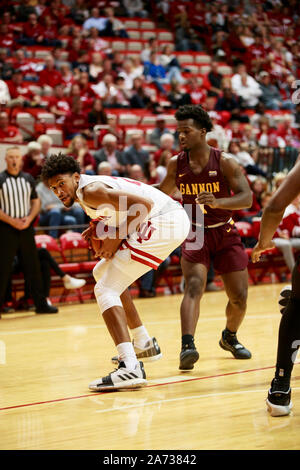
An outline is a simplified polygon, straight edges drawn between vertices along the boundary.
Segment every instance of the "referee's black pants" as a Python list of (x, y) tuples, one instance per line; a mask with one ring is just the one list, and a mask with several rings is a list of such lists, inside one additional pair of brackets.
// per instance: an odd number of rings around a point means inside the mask
[(21, 259), (25, 280), (28, 282), (36, 308), (44, 308), (47, 304), (43, 291), (41, 276), (39, 259), (34, 237), (34, 230), (31, 226), (23, 230), (18, 230), (3, 222), (0, 222), (0, 309), (5, 301), (7, 286), (11, 277), (14, 258), (18, 252)]

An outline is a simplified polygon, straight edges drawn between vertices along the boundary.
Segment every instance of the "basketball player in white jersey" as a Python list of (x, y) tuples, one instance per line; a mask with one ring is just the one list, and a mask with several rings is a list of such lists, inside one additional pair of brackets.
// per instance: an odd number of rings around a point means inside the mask
[[(151, 269), (157, 269), (160, 263), (177, 247), (185, 240), (189, 232), (190, 224), (188, 217), (182, 206), (160, 191), (146, 184), (125, 178), (106, 176), (93, 176), (80, 174), (80, 167), (72, 157), (60, 154), (47, 157), (42, 170), (42, 179), (63, 203), (67, 207), (71, 207), (74, 202), (78, 202), (90, 218), (99, 220), (97, 235), (103, 242), (97, 253), (101, 259), (94, 268), (93, 274), (96, 281), (95, 292), (97, 302), (109, 332), (115, 344), (118, 354), (118, 369), (106, 376), (93, 381), (88, 387), (94, 391), (144, 387), (147, 383), (143, 363), (137, 359), (137, 353), (151, 350), (148, 358), (154, 360), (161, 356), (159, 348), (154, 339), (150, 337), (142, 323), (131, 299), (128, 287), (137, 279)], [(134, 345), (131, 341), (128, 327), (133, 334)], [(87, 236), (89, 229), (82, 235)]]

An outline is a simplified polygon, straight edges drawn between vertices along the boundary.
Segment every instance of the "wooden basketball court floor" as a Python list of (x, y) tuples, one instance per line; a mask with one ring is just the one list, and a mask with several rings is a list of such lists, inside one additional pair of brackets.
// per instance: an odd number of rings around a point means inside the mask
[(277, 300), (282, 284), (250, 286), (248, 312), (239, 333), (239, 338), (253, 353), (252, 360), (238, 361), (219, 347), (218, 340), (225, 323), (224, 310), (226, 299), (224, 292), (206, 293), (203, 300), (196, 336), (200, 359), (192, 372), (180, 372), (178, 368), (180, 345), (179, 307), (182, 295), (162, 296), (151, 299), (137, 299), (135, 302), (151, 335), (156, 336), (162, 349), (162, 360), (145, 365), (149, 386), (138, 391), (93, 393), (88, 390), (89, 382), (114, 370), (109, 358), (116, 353), (95, 302), (62, 306), (57, 315), (37, 315), (30, 313), (4, 315), (0, 321), (0, 374), (1, 378), (0, 401), (0, 450), (9, 450), (215, 450), (226, 449), (263, 450), (300, 449), (300, 366), (295, 364), (292, 383), (293, 413), (288, 417), (272, 418), (266, 411), (265, 398), (274, 372), (280, 316)]

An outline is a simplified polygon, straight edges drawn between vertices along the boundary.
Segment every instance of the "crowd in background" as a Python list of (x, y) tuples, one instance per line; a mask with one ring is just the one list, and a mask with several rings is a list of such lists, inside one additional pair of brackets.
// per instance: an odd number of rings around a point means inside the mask
[[(79, 206), (66, 211), (39, 179), (42, 166), (53, 145), (45, 124), (37, 122), (31, 136), (26, 135), (18, 126), (16, 117), (21, 111), (46, 110), (55, 116), (54, 126), (63, 131), (63, 151), (78, 160), (84, 173), (101, 175), (126, 176), (151, 184), (160, 182), (164, 178), (169, 159), (179, 151), (177, 130), (166, 122), (165, 116), (173, 113), (182, 104), (200, 104), (210, 115), (215, 128), (207, 137), (210, 144), (223, 149), (239, 162), (248, 179), (253, 192), (253, 205), (249, 210), (235, 212), (235, 220), (251, 222), (259, 216), (267, 200), (295, 161), (284, 161), (288, 149), (300, 149), (300, 97), (298, 81), (300, 77), (300, 6), (298, 0), (236, 1), (151, 1), (133, 0), (113, 1), (53, 0), (18, 0), (8, 3), (0, 0), (1, 21), (0, 26), (0, 142), (26, 145), (23, 161), (23, 171), (33, 175), (42, 204), (38, 224), (56, 227), (49, 233), (55, 238), (59, 237), (58, 225), (83, 225), (87, 219)], [(174, 32), (174, 41), (159, 41), (155, 31), (139, 54), (128, 54), (111, 49), (111, 39), (130, 40), (130, 28), (125, 28), (125, 21), (131, 18), (150, 19), (158, 28)], [(285, 221), (276, 235), (278, 248), (283, 250), (288, 264), (292, 268), (291, 254), (294, 248), (292, 240), (300, 236), (299, 202), (288, 209), (289, 223)], [(156, 117), (148, 133), (133, 132), (128, 138), (127, 128), (118, 121), (119, 111), (141, 110)], [(194, 71), (192, 64), (180, 62), (179, 56), (185, 52), (207, 55), (208, 68), (202, 73)], [(274, 155), (275, 148), (280, 158), (280, 173), (273, 173), (260, 155)], [(37, 46), (48, 50), (43, 58), (33, 58), (30, 52)], [(95, 126), (100, 126), (100, 132), (95, 133)]]

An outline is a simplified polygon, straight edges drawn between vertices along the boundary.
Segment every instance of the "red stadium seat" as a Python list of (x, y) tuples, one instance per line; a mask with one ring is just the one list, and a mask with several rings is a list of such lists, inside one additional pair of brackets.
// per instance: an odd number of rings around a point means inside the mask
[(61, 249), (62, 256), (65, 263), (69, 262), (78, 261), (76, 262), (82, 261), (88, 259), (89, 255), (89, 246), (87, 242), (82, 237), (80, 233), (76, 232), (67, 232), (60, 236), (59, 241), (60, 241)]

